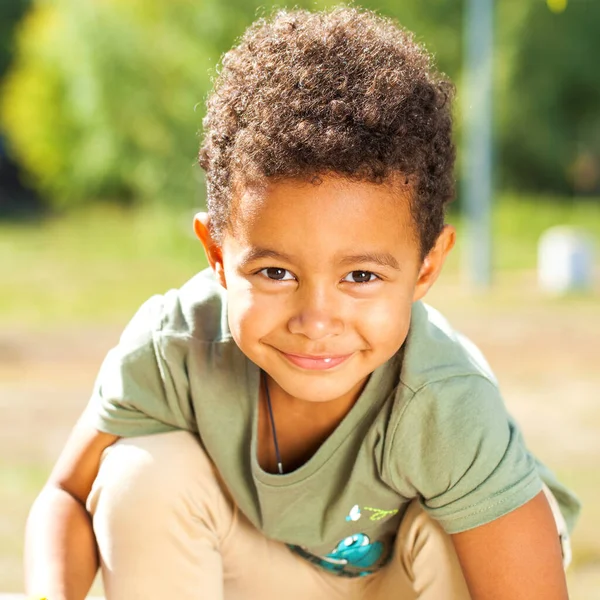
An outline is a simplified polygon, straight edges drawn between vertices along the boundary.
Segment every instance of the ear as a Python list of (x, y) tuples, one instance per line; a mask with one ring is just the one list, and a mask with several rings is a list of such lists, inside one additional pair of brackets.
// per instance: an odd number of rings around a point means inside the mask
[(421, 266), (414, 292), (413, 301), (417, 301), (424, 297), (438, 277), (449, 253), (454, 246), (455, 242), (456, 232), (454, 227), (449, 225), (445, 225), (434, 246), (425, 258)]
[(204, 212), (195, 214), (193, 223), (194, 231), (196, 235), (203, 245), (209, 265), (213, 270), (222, 286), (227, 288), (223, 264), (222, 248), (213, 240), (210, 230), (210, 222), (208, 214)]

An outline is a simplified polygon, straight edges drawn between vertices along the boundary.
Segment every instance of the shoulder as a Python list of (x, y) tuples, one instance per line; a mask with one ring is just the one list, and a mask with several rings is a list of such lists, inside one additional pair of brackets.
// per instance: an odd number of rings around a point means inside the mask
[(213, 356), (217, 354), (226, 366), (230, 366), (231, 353), (214, 353), (213, 345), (232, 339), (227, 328), (225, 292), (208, 271), (203, 271), (179, 288), (151, 297), (139, 309), (124, 330), (117, 345), (107, 354), (97, 378), (92, 400), (95, 407), (97, 428), (120, 436), (143, 435), (176, 428), (192, 430), (196, 428), (194, 409), (190, 401), (192, 381), (202, 381), (202, 391), (206, 393), (216, 368)]
[(488, 455), (502, 454), (502, 448), (508, 444), (513, 434), (511, 430), (514, 425), (507, 411), (499, 389), (496, 384), (486, 377), (475, 373), (465, 373), (437, 379), (422, 386), (415, 392), (400, 389), (396, 399), (396, 409), (393, 421), (394, 448), (396, 452), (406, 453), (416, 460), (430, 462), (432, 467), (440, 467), (447, 461), (453, 462), (453, 468), (468, 467), (472, 459), (472, 454), (481, 451), (484, 446)]
[[(397, 391), (394, 414), (392, 420), (395, 451), (401, 450), (410, 454), (422, 452), (427, 447), (429, 456), (433, 456), (436, 464), (440, 465), (450, 448), (455, 459), (459, 453), (469, 462), (469, 452), (481, 447), (482, 442), (491, 448), (500, 448), (508, 442), (513, 424), (506, 408), (498, 386), (489, 378), (477, 373), (460, 373), (433, 380), (421, 386), (415, 391), (400, 386)], [(425, 459), (421, 454), (419, 460)]]
[(390, 420), (390, 436), (385, 463), (391, 485), (405, 497), (418, 496), (426, 509), (451, 533), (470, 528), (494, 519), (521, 505), (539, 492), (541, 486), (533, 457), (527, 451), (519, 429), (508, 413), (496, 381), (484, 358), (476, 347), (453, 329), (437, 311), (423, 305), (416, 305), (405, 350), (405, 358)]
[(466, 337), (454, 329), (441, 313), (424, 303), (418, 302), (413, 305), (409, 331), (405, 344), (400, 383), (414, 393), (437, 382), (457, 380), (467, 377), (468, 381), (484, 385), (479, 379), (487, 380), (494, 388), (496, 384), (496, 378), (480, 350)]
[[(476, 447), (484, 437), (487, 444), (502, 446), (509, 436), (509, 418), (495, 378), (483, 355), (473, 343), (452, 328), (446, 319), (436, 310), (422, 303), (414, 303), (409, 333), (405, 345), (399, 385), (397, 389), (392, 421), (395, 438), (395, 448), (411, 453), (419, 446), (434, 455), (452, 448), (454, 457), (463, 448), (467, 450), (469, 443)], [(438, 464), (442, 462), (439, 455), (435, 458)], [(464, 460), (470, 460), (466, 450)]]
[(427, 496), (441, 492), (439, 486), (460, 480), (476, 463), (485, 459), (484, 471), (497, 465), (515, 433), (495, 378), (489, 366), (475, 345), (453, 329), (439, 312), (421, 303), (415, 303), (410, 330), (405, 346), (399, 384), (397, 388), (390, 423), (391, 440), (388, 459), (390, 465), (403, 465), (402, 472), (411, 478), (420, 493)]
[(518, 427), (507, 411), (495, 378), (481, 353), (474, 344), (455, 331), (437, 311), (419, 303), (414, 306), (399, 383), (390, 420), (391, 438), (387, 448), (385, 464), (391, 485), (404, 497), (419, 497), (424, 507), (450, 533), (466, 530), (491, 521), (517, 508), (539, 493), (541, 485), (534, 458), (528, 452)]
[(210, 268), (197, 274), (180, 288), (168, 290), (165, 294), (152, 296), (140, 307), (125, 329), (121, 337), (120, 345), (132, 348), (146, 346), (154, 340), (161, 338), (192, 338), (201, 342), (217, 342), (231, 339), (227, 322), (227, 311), (226, 292), (214, 277)]

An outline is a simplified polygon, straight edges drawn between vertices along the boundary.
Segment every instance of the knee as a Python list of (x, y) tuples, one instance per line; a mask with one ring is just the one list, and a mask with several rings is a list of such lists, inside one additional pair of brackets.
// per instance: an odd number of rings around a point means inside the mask
[(193, 515), (202, 499), (198, 497), (199, 479), (214, 479), (213, 467), (200, 445), (198, 439), (188, 432), (178, 431), (135, 438), (123, 438), (107, 449), (103, 455), (98, 473), (87, 501), (87, 507), (94, 520), (94, 528), (114, 532), (129, 531), (141, 523), (146, 530), (180, 521), (183, 515)]
[(443, 529), (440, 524), (428, 514), (417, 500), (413, 500), (407, 509), (398, 532), (395, 551), (407, 571), (412, 575), (421, 563), (432, 561), (439, 565), (446, 561), (450, 561), (453, 565), (456, 561), (454, 548), (450, 537)]
[(439, 538), (442, 533), (437, 525), (427, 514), (417, 500), (413, 500), (409, 505), (402, 520), (396, 540), (396, 553), (402, 560), (408, 572), (412, 572), (414, 563), (417, 557), (421, 552), (426, 544), (436, 546), (440, 542)]
[[(401, 561), (403, 568), (413, 583), (414, 590), (420, 593), (428, 589), (447, 589), (448, 597), (460, 599), (469, 599), (470, 597), (450, 535), (442, 528), (440, 524), (425, 511), (419, 502), (415, 500), (409, 506), (401, 524), (396, 542), (396, 550), (397, 560)], [(437, 597), (434, 593), (431, 597)]]

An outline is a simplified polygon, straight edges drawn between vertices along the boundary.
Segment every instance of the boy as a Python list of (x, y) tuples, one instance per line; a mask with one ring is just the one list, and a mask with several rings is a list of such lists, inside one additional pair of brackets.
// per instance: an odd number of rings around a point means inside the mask
[(341, 7), (326, 13), (282, 12), (254, 24), (225, 58), (208, 105), (200, 163), (207, 173), (208, 215), (198, 215), (194, 224), (211, 266), (181, 288), (150, 299), (135, 316), (101, 368), (93, 397), (33, 508), (27, 531), (27, 591), (56, 600), (83, 599), (100, 563), (108, 599), (386, 599), (565, 600), (566, 520), (572, 528), (579, 504), (526, 449), (517, 426), (506, 413), (494, 379), (479, 352), (421, 300), (436, 279), (454, 242), (455, 231), (444, 223), (444, 207), (452, 196), (451, 85), (431, 69), (429, 57), (405, 30), (369, 12)]

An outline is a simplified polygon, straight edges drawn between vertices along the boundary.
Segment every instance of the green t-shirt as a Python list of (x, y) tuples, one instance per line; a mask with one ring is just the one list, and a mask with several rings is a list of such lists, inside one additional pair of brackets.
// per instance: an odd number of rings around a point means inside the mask
[(257, 424), (260, 369), (239, 350), (228, 329), (226, 293), (207, 269), (180, 288), (147, 300), (126, 328), (117, 347), (109, 352), (101, 368), (92, 398), (98, 430), (126, 437), (184, 429), (197, 434), (243, 514), (268, 537), (288, 544), (290, 548), (321, 567), (346, 577), (368, 574), (389, 561), (397, 528), (410, 500), (418, 497), (425, 510), (451, 534), (485, 524), (519, 507), (539, 493), (544, 479), (556, 497), (570, 529), (579, 513), (579, 501), (527, 451), (517, 425), (507, 413), (493, 375), (476, 346), (455, 332), (438, 312), (419, 301), (413, 305), (409, 335), (399, 353), (372, 373), (360, 397), (342, 422), (308, 462), (290, 474), (277, 475), (264, 472), (257, 463)]

